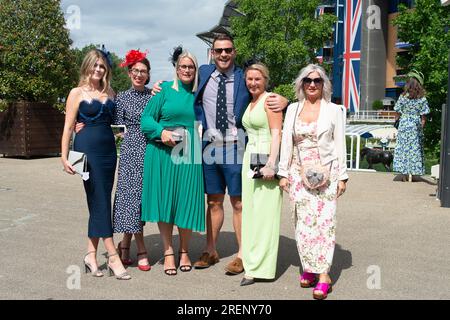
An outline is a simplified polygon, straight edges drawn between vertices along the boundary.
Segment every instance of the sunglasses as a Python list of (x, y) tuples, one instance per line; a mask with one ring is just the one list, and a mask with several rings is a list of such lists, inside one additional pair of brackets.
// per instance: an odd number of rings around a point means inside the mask
[(303, 78), (303, 83), (307, 85), (310, 85), (313, 81), (315, 85), (318, 85), (323, 83), (323, 79), (321, 78), (316, 78), (312, 79), (308, 77), (304, 77), (306, 78)]
[(224, 53), (231, 54), (233, 52), (234, 48), (230, 47), (232, 48), (228, 47), (230, 48), (213, 48), (212, 51), (217, 54), (221, 54), (224, 50), (226, 52)]

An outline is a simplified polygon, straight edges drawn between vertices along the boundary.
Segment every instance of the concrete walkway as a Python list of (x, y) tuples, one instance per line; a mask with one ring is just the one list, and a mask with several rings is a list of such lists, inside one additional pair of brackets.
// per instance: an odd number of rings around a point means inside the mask
[[(153, 269), (147, 273), (139, 271), (135, 265), (128, 268), (133, 280), (119, 281), (112, 277), (95, 278), (84, 273), (82, 259), (86, 249), (87, 220), (88, 214), (84, 191), (80, 177), (63, 174), (59, 158), (45, 158), (26, 160), (7, 158), (0, 159), (0, 299), (225, 299), (230, 300), (259, 299), (311, 299), (311, 289), (301, 289), (298, 282), (299, 262), (288, 203), (283, 207), (277, 276), (274, 282), (259, 282), (251, 286), (239, 287), (241, 276), (226, 276), (223, 269), (237, 249), (232, 227), (230, 204), (226, 201), (226, 216), (218, 249), (222, 261), (207, 270), (195, 270), (169, 278), (163, 272), (163, 266), (157, 262), (162, 256), (162, 246), (156, 224), (146, 224), (145, 239)], [(450, 261), (450, 209), (442, 208), (435, 198), (436, 186), (425, 181), (406, 183), (396, 180), (395, 175), (387, 173), (373, 173), (351, 172), (347, 193), (340, 200), (338, 208), (337, 243), (331, 275), (335, 287), (328, 299), (450, 299), (450, 291), (446, 288), (450, 281), (449, 265)], [(193, 261), (201, 255), (206, 235), (197, 233), (192, 238), (190, 256)], [(100, 243), (98, 260), (105, 267), (104, 247)], [(131, 253), (135, 258), (136, 250), (133, 239)], [(116, 243), (121, 238), (115, 235)], [(179, 238), (175, 234), (176, 246)]]

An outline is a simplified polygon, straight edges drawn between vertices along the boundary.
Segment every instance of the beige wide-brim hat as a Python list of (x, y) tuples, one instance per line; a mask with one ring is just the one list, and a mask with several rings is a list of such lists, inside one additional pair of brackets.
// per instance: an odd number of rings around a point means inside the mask
[(423, 87), (424, 77), (423, 73), (420, 72), (414, 69), (413, 69), (406, 75), (410, 78), (416, 78)]

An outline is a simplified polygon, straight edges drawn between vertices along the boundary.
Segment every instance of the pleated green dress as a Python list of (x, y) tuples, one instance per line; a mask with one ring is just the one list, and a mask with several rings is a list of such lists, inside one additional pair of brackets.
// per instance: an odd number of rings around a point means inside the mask
[(249, 105), (243, 116), (242, 122), (248, 134), (248, 141), (244, 155), (242, 171), (242, 239), (243, 263), (246, 275), (254, 278), (267, 279), (275, 279), (278, 250), (280, 223), (282, 200), (282, 192), (278, 185), (278, 180), (268, 181), (261, 179), (253, 179), (248, 177), (248, 172), (250, 168), (250, 153), (270, 153), (271, 137), (270, 129), (267, 116), (264, 107), (264, 103), (268, 94), (264, 95), (251, 111)]
[[(194, 231), (201, 232), (205, 230), (205, 211), (204, 188), (201, 155), (201, 144), (195, 124), (194, 103), (194, 96), (191, 85), (186, 85), (178, 80), (178, 91), (172, 88), (173, 82), (166, 82), (162, 84), (162, 91), (152, 98), (147, 105), (141, 117), (141, 129), (147, 139), (147, 143), (144, 161), (144, 167), (142, 201), (142, 221), (163, 222), (176, 225), (181, 228), (190, 229)], [(172, 148), (154, 140), (159, 139), (164, 127), (184, 126), (188, 133), (188, 138), (183, 142)]]

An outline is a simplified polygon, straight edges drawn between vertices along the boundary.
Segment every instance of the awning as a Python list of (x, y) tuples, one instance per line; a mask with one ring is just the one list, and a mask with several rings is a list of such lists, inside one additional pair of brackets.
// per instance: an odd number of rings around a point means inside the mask
[(214, 38), (218, 34), (230, 34), (230, 23), (229, 18), (233, 16), (237, 16), (242, 15), (237, 9), (237, 4), (233, 0), (229, 0), (225, 3), (223, 13), (218, 25), (215, 26), (208, 31), (195, 34), (196, 36), (206, 42), (210, 46)]
[(351, 136), (360, 136), (364, 138), (380, 138), (395, 139), (397, 134), (397, 129), (391, 125), (364, 124), (359, 124), (355, 125), (346, 125), (346, 135)]

